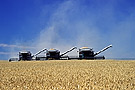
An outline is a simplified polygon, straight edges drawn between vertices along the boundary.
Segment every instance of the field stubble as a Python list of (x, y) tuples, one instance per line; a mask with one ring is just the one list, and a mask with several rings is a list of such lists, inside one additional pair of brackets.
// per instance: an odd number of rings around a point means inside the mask
[(88, 90), (86, 89), (93, 90), (127, 90), (127, 89), (131, 90), (135, 89), (135, 61), (126, 61), (106, 60), (96, 60), (98, 61), (90, 60), (69, 60), (71, 61), (66, 60), (62, 61), (58, 60), (52, 61), (26, 61), (14, 62), (0, 61), (0, 90), (22, 90), (26, 89), (35, 90), (57, 90), (55, 89), (62, 90), (60, 89), (66, 90), (64, 89), (71, 90)]

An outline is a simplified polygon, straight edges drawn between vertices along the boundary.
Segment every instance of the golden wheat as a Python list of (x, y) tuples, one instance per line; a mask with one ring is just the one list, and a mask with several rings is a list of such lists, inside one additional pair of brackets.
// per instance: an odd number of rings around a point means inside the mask
[(26, 61), (14, 62), (0, 61), (0, 90), (26, 90), (24, 89), (31, 90), (80, 90), (127, 90), (127, 89), (131, 90), (135, 89), (135, 61), (126, 61), (106, 60), (95, 60), (97, 61), (91, 60), (69, 60), (71, 61), (65, 60), (63, 61), (57, 60), (53, 61)]

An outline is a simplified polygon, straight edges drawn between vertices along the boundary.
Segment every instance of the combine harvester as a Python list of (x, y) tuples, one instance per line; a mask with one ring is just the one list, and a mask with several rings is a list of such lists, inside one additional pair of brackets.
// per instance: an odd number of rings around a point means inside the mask
[(34, 55), (31, 55), (33, 54), (29, 51), (20, 51), (19, 54), (19, 58), (11, 58), (10, 57), (9, 62), (14, 61), (28, 61), (35, 60), (35, 58), (33, 57), (35, 57), (41, 53), (47, 50), (48, 49), (44, 49), (42, 50), (41, 50)]
[[(99, 51), (95, 53), (94, 52), (92, 48), (84, 47), (80, 48), (79, 51), (79, 58), (77, 59), (105, 59), (105, 57), (103, 56), (97, 56), (97, 55), (106, 50), (110, 48), (111, 47), (113, 46), (111, 45), (108, 46)], [(71, 57), (71, 59), (72, 59), (72, 58)]]
[(41, 50), (40, 51), (33, 55), (32, 55), (30, 51), (23, 51), (19, 52), (19, 61), (22, 61), (20, 60), (24, 61), (28, 61), (35, 60), (35, 58), (33, 57), (35, 57), (41, 53), (47, 50), (46, 48)]
[[(67, 56), (65, 56), (66, 54), (78, 48), (76, 47), (71, 48), (70, 50), (68, 50), (62, 54), (60, 54), (60, 51), (56, 49), (54, 49), (46, 50), (46, 58), (45, 56), (46, 60), (64, 60), (66, 59), (67, 60), (70, 58)], [(41, 60), (39, 59), (43, 57), (36, 57), (37, 60)]]

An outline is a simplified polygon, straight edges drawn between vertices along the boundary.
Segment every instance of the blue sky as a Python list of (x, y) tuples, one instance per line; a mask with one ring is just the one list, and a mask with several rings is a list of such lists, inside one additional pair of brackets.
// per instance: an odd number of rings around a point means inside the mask
[[(83, 46), (93, 47), (95, 51), (99, 50), (112, 43), (113, 47), (102, 54), (109, 58), (122, 57), (135, 57), (135, 41), (134, 37), (135, 33), (135, 0), (1, 0), (0, 3), (0, 59), (8, 59), (9, 57), (16, 56), (18, 52), (25, 49), (29, 49), (34, 53), (43, 48), (57, 48), (63, 51), (68, 49), (74, 46), (82, 47)], [(23, 46), (26, 48), (19, 47), (17, 46)], [(33, 46), (35, 48), (29, 48)]]

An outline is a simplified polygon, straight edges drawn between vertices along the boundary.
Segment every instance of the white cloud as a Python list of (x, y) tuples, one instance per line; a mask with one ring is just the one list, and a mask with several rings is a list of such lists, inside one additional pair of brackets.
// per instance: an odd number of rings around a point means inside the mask
[(24, 49), (29, 48), (36, 48), (34, 47), (25, 46), (15, 45), (4, 44), (0, 44), (0, 47), (4, 47), (15, 48), (26, 48)]

